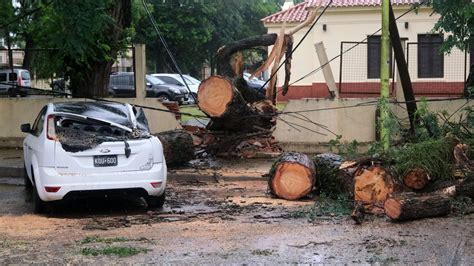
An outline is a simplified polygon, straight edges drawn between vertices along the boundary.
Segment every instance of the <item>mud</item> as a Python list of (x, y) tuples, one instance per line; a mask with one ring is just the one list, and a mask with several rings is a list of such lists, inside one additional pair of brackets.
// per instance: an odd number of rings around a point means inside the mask
[[(318, 217), (313, 223), (292, 214), (313, 205), (314, 199), (309, 198), (302, 201), (286, 201), (272, 198), (267, 193), (267, 184), (265, 180), (211, 181), (170, 181), (165, 206), (162, 210), (148, 211), (142, 199), (92, 199), (65, 203), (55, 208), (55, 214), (33, 215), (30, 193), (15, 179), (0, 179), (0, 264), (15, 263), (108, 263), (196, 263), (300, 263), (411, 264), (436, 264), (469, 265), (474, 263), (474, 216), (451, 216), (446, 218), (428, 219), (406, 223), (392, 223), (384, 218), (373, 217), (358, 227), (350, 218)], [(89, 255), (84, 250), (100, 249), (105, 247), (120, 247), (135, 248), (140, 251), (137, 255), (126, 257), (114, 255)]]

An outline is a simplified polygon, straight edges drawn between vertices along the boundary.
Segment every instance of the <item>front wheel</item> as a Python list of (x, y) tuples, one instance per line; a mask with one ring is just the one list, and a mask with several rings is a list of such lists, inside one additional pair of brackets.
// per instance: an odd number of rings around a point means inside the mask
[(168, 102), (170, 101), (170, 97), (168, 95), (164, 94), (158, 94), (157, 97), (159, 101), (164, 102)]
[(148, 207), (149, 208), (153, 209), (158, 208), (162, 208), (164, 204), (166, 196), (165, 197), (165, 192), (160, 196), (147, 196), (146, 200)]

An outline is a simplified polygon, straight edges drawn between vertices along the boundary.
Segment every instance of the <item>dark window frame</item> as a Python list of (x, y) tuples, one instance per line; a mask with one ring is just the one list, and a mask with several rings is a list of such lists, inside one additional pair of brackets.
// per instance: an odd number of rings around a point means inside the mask
[[(442, 34), (418, 34), (417, 53), (417, 72), (418, 78), (444, 78), (444, 70), (445, 66), (444, 61), (444, 54), (439, 52), (441, 46), (444, 38)], [(437, 51), (438, 54), (433, 53), (433, 51)]]
[[(380, 79), (380, 75), (381, 53), (381, 35), (375, 35), (367, 37), (367, 79)], [(390, 78), (393, 78), (393, 50), (390, 42), (390, 64), (389, 68), (390, 74)]]
[(47, 110), (47, 106), (45, 106), (40, 112), (34, 122), (32, 127), (31, 134), (38, 137), (42, 132), (44, 128), (45, 115)]

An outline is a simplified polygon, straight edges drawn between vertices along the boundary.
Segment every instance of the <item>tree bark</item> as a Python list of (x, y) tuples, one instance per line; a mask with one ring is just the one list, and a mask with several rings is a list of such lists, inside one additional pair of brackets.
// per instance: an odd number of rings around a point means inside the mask
[(310, 157), (304, 154), (292, 152), (283, 154), (273, 165), (270, 171), (269, 187), (272, 194), (276, 195), (277, 197), (289, 200), (296, 200), (306, 196), (312, 191), (316, 181), (315, 169), (314, 164)]
[(435, 194), (429, 195), (423, 195), (411, 193), (407, 193), (396, 197), (392, 197), (386, 200), (384, 205), (384, 209), (387, 216), (394, 221), (399, 221), (414, 220), (424, 218), (442, 216), (449, 214), (451, 209), (451, 202), (449, 197)]
[(340, 168), (343, 163), (344, 159), (340, 156), (336, 154), (326, 153), (316, 155), (313, 159), (318, 177), (317, 182), (317, 190), (322, 193), (331, 197), (336, 197), (342, 194), (346, 194), (352, 199), (354, 195), (354, 174), (358, 166), (356, 165), (342, 169)]
[(186, 131), (182, 130), (175, 130), (171, 131), (162, 132), (155, 135), (160, 139), (161, 143), (162, 142), (165, 159), (168, 166), (181, 166), (185, 164), (191, 160), (195, 158), (194, 145), (192, 135)]
[(217, 75), (225, 76), (231, 78), (235, 76), (230, 60), (233, 54), (239, 51), (246, 50), (254, 47), (261, 46), (269, 46), (274, 44), (277, 38), (277, 34), (266, 34), (261, 36), (253, 37), (249, 38), (232, 43), (224, 46), (220, 48), (217, 52)]

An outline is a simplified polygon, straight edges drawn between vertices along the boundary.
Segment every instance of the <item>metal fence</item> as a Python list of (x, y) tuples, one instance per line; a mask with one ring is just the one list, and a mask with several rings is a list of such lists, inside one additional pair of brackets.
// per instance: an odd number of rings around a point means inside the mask
[(419, 95), (459, 95), (463, 93), (465, 83), (469, 70), (469, 56), (468, 51), (464, 52), (454, 48), (450, 53), (444, 54), (438, 50), (442, 43), (431, 43), (411, 42), (407, 44), (406, 54), (409, 72), (415, 93)]
[[(439, 52), (439, 44), (435, 43), (419, 43), (411, 42), (406, 44), (406, 57), (414, 91), (415, 94), (420, 96), (425, 95), (429, 96), (446, 95), (462, 95), (465, 82), (469, 73), (469, 67), (472, 56), (469, 53), (454, 49), (448, 54), (443, 54)], [(340, 55), (339, 89), (341, 96), (351, 96), (355, 97), (376, 96), (380, 94), (380, 77), (376, 70), (380, 68), (380, 56), (376, 55), (381, 51), (370, 46), (368, 42), (359, 43), (355, 42), (341, 42)], [(391, 61), (391, 73), (390, 86), (392, 95), (395, 93), (397, 80), (397, 70), (392, 50)]]
[[(339, 93), (343, 96), (349, 95), (361, 97), (370, 96), (375, 96), (380, 94), (380, 50), (378, 49), (373, 50), (367, 41), (361, 43), (355, 42), (341, 42), (340, 51)], [(393, 77), (395, 73), (395, 67), (392, 51), (391, 56), (391, 67), (390, 90), (392, 94), (395, 89), (395, 85)]]

